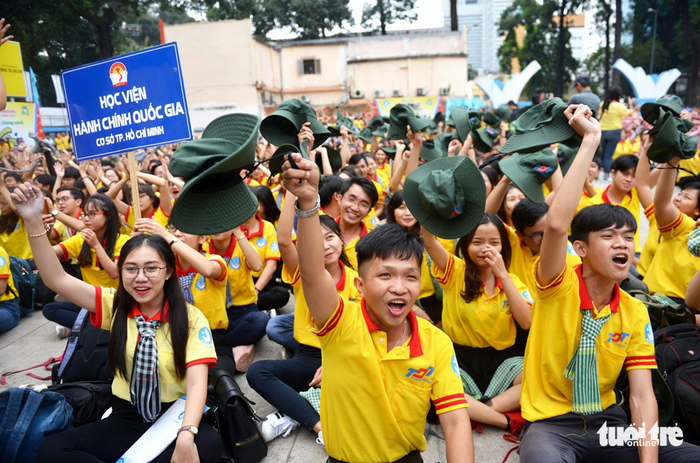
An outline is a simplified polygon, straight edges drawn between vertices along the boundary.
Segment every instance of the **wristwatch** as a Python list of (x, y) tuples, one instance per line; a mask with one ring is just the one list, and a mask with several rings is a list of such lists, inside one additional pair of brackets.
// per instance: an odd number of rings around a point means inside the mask
[(59, 214), (59, 210), (58, 209), (54, 209), (51, 211), (51, 215), (55, 218)]
[(173, 240), (172, 239), (169, 243), (169, 246), (173, 247), (172, 246), (172, 245), (180, 241), (178, 238), (174, 237)]
[(312, 217), (318, 213), (320, 209), (320, 195), (317, 195), (317, 200), (316, 205), (312, 209), (305, 211), (298, 208), (298, 197), (295, 201), (294, 204), (295, 216), (302, 218), (307, 218)]
[(178, 429), (176, 436), (179, 436), (180, 432), (184, 431), (188, 431), (193, 434), (192, 435), (196, 437), (198, 433), (198, 428), (192, 425), (188, 425), (186, 426), (182, 426), (182, 427)]

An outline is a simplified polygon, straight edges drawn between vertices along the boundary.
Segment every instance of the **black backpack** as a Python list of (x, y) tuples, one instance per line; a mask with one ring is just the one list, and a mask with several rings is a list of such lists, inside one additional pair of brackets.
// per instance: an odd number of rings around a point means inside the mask
[(679, 426), (683, 429), (685, 441), (696, 444), (700, 444), (700, 327), (693, 324), (680, 324), (659, 329), (654, 333), (656, 349), (655, 354), (659, 370), (670, 388), (674, 401), (674, 417)]
[(52, 384), (71, 383), (79, 381), (112, 381), (107, 370), (109, 332), (93, 326), (89, 318), (89, 312), (83, 308), (79, 313), (74, 324), (61, 362), (53, 366), (52, 373)]

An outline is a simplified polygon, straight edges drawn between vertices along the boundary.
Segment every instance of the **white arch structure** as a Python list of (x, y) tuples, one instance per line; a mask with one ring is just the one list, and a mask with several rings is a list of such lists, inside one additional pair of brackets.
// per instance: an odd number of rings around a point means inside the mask
[(681, 76), (681, 72), (677, 69), (668, 70), (658, 74), (649, 75), (640, 67), (633, 68), (629, 63), (622, 59), (619, 59), (614, 63), (613, 68), (618, 70), (629, 82), (635, 94), (637, 102), (655, 101), (662, 96), (666, 94), (673, 83)]
[(532, 61), (519, 73), (513, 74), (509, 80), (504, 83), (498, 81), (492, 76), (479, 76), (475, 79), (475, 83), (481, 88), (491, 101), (493, 108), (497, 108), (512, 100), (517, 103), (522, 92), (528, 81), (541, 69), (541, 65), (536, 61)]

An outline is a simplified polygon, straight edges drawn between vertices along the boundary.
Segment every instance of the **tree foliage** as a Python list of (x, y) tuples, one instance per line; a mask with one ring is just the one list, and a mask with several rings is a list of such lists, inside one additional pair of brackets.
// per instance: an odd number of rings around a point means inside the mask
[[(512, 5), (503, 12), (499, 25), (499, 32), (506, 37), (498, 51), (501, 70), (506, 73), (512, 73), (511, 63), (513, 58), (519, 59), (521, 67), (525, 67), (532, 61), (538, 61), (542, 68), (529, 82), (525, 89), (526, 93), (533, 93), (536, 88), (542, 88), (548, 91), (554, 91), (557, 81), (557, 61), (559, 29), (553, 18), (558, 12), (561, 3), (556, 0), (515, 0)], [(570, 34), (566, 28), (562, 31), (565, 35), (565, 43), (563, 59), (564, 71), (562, 76), (564, 85), (568, 84), (578, 65), (577, 60), (573, 58), (569, 42)], [(516, 38), (516, 29), (519, 25), (525, 28), (525, 35), (522, 46), (518, 45)]]
[(400, 20), (403, 20), (411, 22), (417, 19), (417, 15), (414, 10), (415, 8), (415, 0), (372, 0), (372, 3), (365, 3), (362, 16), (362, 24), (366, 27), (373, 29), (377, 29), (377, 24), (382, 35), (386, 35), (386, 26)]

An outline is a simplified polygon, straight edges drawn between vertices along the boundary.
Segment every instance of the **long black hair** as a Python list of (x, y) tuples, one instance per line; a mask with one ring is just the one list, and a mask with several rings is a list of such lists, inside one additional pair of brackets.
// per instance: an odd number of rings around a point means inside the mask
[(280, 212), (273, 195), (270, 189), (265, 186), (259, 186), (253, 187), (251, 189), (263, 207), (265, 212), (263, 219), (274, 224), (279, 218)]
[(345, 266), (350, 268), (354, 268), (347, 257), (344, 247), (346, 246), (342, 237), (342, 232), (337, 222), (331, 217), (327, 215), (320, 215), (320, 223), (322, 227), (328, 230), (337, 235), (340, 239), (343, 246), (339, 259)]
[[(141, 234), (127, 241), (122, 249), (121, 257), (118, 263), (119, 272), (121, 277), (123, 264), (132, 252), (137, 252), (142, 248), (147, 246), (155, 250), (164, 262), (166, 267), (162, 272), (170, 272), (171, 277), (166, 279), (163, 286), (164, 302), (168, 304), (168, 310), (167, 314), (170, 326), (170, 337), (173, 353), (176, 376), (179, 380), (184, 379), (186, 374), (186, 351), (189, 329), (188, 309), (176, 273), (176, 264), (175, 255), (166, 241), (161, 236)], [(113, 323), (111, 327), (108, 348), (108, 365), (109, 373), (113, 378), (117, 373), (128, 381), (126, 361), (127, 317), (136, 301), (125, 289), (123, 282), (120, 277), (114, 303)]]
[(601, 114), (605, 112), (608, 108), (610, 104), (613, 100), (618, 101), (620, 100), (623, 94), (623, 89), (619, 86), (613, 86), (608, 92), (605, 97), (604, 102), (602, 108)]
[[(105, 219), (104, 233), (102, 239), (102, 246), (110, 259), (114, 259), (114, 254), (116, 242), (119, 234), (120, 224), (118, 213), (114, 204), (111, 198), (104, 194), (96, 194), (89, 197), (85, 202), (82, 210), (87, 213), (89, 208), (104, 213)], [(90, 245), (85, 240), (78, 257), (78, 262), (81, 267), (92, 267), (92, 255)], [(102, 268), (98, 258), (96, 258), (98, 267)]]
[[(158, 197), (150, 184), (138, 182), (139, 197), (142, 194), (146, 194), (152, 201), (152, 209), (158, 209), (160, 202), (160, 198)], [(129, 194), (129, 198), (132, 196)], [(132, 207), (136, 207), (134, 204)]]
[(471, 259), (468, 252), (468, 248), (472, 241), (480, 225), (491, 223), (495, 225), (499, 233), (502, 248), (500, 253), (506, 268), (510, 266), (512, 251), (507, 231), (503, 222), (498, 216), (492, 213), (485, 213), (477, 226), (468, 234), (463, 237), (458, 241), (457, 246), (466, 265), (465, 274), (465, 289), (461, 294), (465, 302), (469, 303), (476, 299), (482, 291), (482, 282), (479, 270), (475, 263)]
[[(19, 222), (20, 218), (13, 209), (10, 209), (10, 213), (6, 215), (0, 215), (0, 234), (4, 233), (8, 235), (15, 231), (16, 226)], [(15, 187), (8, 188), (9, 193), (11, 193), (17, 188)]]
[[(402, 206), (405, 203), (403, 190), (397, 190), (391, 197), (386, 207), (387, 211), (386, 220), (387, 223), (394, 223), (398, 224), (395, 217), (395, 210)], [(408, 229), (420, 237), (420, 232), (421, 228), (420, 223), (416, 222), (414, 226)]]

